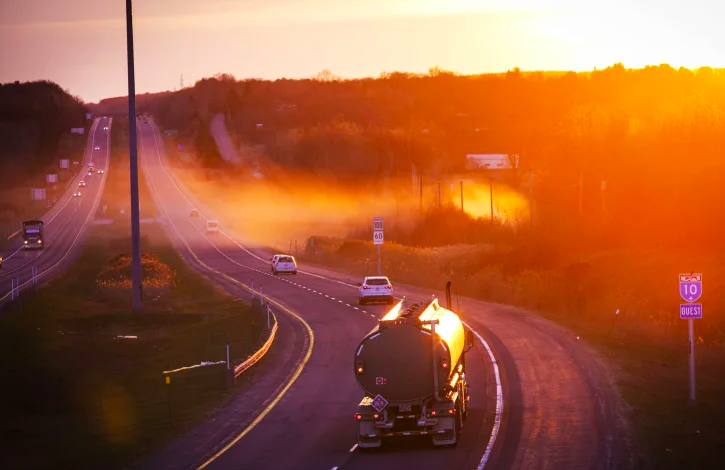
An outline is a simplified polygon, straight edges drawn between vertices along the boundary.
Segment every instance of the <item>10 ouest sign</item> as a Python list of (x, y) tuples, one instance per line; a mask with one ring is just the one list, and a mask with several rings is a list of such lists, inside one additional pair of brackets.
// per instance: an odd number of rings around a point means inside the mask
[(694, 303), (702, 296), (702, 273), (692, 273), (690, 274), (679, 274), (679, 288), (681, 298), (687, 302), (686, 304), (680, 304), (680, 319), (702, 319), (702, 305)]

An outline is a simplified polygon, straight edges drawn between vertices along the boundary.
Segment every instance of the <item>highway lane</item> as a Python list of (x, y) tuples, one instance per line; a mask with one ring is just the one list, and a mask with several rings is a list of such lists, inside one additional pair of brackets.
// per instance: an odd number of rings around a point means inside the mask
[[(462, 297), (457, 299), (466, 322), (476, 330), (483, 333), (500, 365), (505, 405), (497, 445), (492, 451), (487, 468), (606, 469), (632, 468), (633, 464), (633, 430), (610, 371), (605, 363), (573, 333), (524, 310)], [(360, 282), (359, 278), (319, 266), (304, 265), (294, 281), (303, 289), (313, 289), (352, 305), (356, 298), (355, 283)], [(221, 220), (222, 235), (238, 248), (226, 251), (231, 257), (252, 266), (255, 258), (263, 267), (273, 253), (267, 249), (256, 247), (246, 241), (243, 234), (229, 228)], [(188, 202), (208, 217), (218, 219), (211, 208), (201, 202), (175, 177), (171, 175)], [(435, 294), (444, 299), (442, 290), (430, 290), (396, 284), (396, 295), (416, 296)], [(348, 461), (341, 469), (351, 468)], [(324, 290), (318, 285), (323, 280)]]
[[(90, 130), (82, 164), (83, 168), (70, 183), (56, 204), (41, 218), (45, 223), (45, 248), (41, 250), (24, 250), (22, 235), (17, 236), (14, 246), (3, 254), (4, 259), (3, 268), (0, 272), (0, 307), (12, 299), (11, 288), (13, 282), (19, 281), (21, 291), (32, 285), (32, 272), (35, 267), (38, 277), (37, 282), (42, 282), (64, 261), (68, 259), (72, 249), (77, 245), (83, 230), (94, 215), (101, 197), (108, 167), (110, 148), (110, 130), (112, 123), (112, 118), (96, 118)], [(85, 171), (91, 161), (99, 169), (104, 169), (104, 174), (93, 173), (90, 177)], [(76, 189), (80, 189), (82, 195), (78, 197), (72, 196)], [(86, 187), (77, 188), (81, 180), (86, 181)], [(99, 150), (93, 150), (98, 145)]]
[[(310, 278), (319, 283), (301, 287), (294, 277), (272, 277), (269, 272), (269, 263), (242, 253), (231, 241), (222, 237), (209, 239), (204, 232), (204, 220), (189, 218), (191, 206), (161, 165), (159, 154), (163, 154), (163, 146), (152, 125), (140, 123), (142, 167), (152, 192), (163, 209), (161, 218), (183, 253), (194, 252), (196, 258), (235, 279), (248, 284), (254, 279), (257, 287), (261, 283), (265, 293), (302, 315), (314, 332), (314, 349), (309, 361), (292, 388), (261, 422), (240, 440), (212, 461), (207, 468), (329, 468), (345, 464), (357, 469), (349, 451), (356, 441), (356, 423), (352, 416), (362, 394), (353, 377), (351, 370), (354, 348), (365, 333), (373, 327), (382, 309), (360, 309), (346, 291), (344, 299), (328, 294), (329, 280)], [(418, 468), (448, 468), (453, 461), (457, 468), (475, 468), (480, 461), (490, 435), (495, 407), (495, 386), (491, 394), (485, 393), (491, 371), (486, 352), (478, 346), (470, 355), (472, 388), (481, 390), (472, 399), (470, 416), (460, 445), (455, 449), (432, 449), (425, 443), (410, 443), (398, 449), (408, 452), (390, 452), (390, 448), (370, 456), (375, 466), (382, 468), (398, 468), (401, 462), (412, 463)], [(175, 444), (150, 460), (158, 468), (186, 468), (195, 463), (188, 449), (196, 447), (200, 455), (208, 454), (206, 449), (191, 437), (200, 433), (194, 433), (179, 442), (194, 442), (194, 445)], [(281, 323), (278, 344), (287, 342), (296, 334)], [(183, 455), (174, 455), (174, 449), (182, 451)], [(364, 467), (372, 462), (361, 461)], [(243, 401), (248, 398), (243, 395), (238, 398)], [(281, 442), (285, 452), (280, 452)]]

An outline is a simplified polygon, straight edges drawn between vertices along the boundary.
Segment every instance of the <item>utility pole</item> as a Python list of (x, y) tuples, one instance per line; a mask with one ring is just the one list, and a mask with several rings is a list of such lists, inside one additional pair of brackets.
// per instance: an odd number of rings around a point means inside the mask
[(422, 170), (419, 176), (420, 176), (419, 193), (420, 203), (419, 203), (421, 212), (423, 209), (423, 177)]
[(580, 175), (579, 188), (579, 203), (578, 205), (579, 217), (581, 217), (583, 213), (583, 193), (584, 175), (583, 170)]
[(493, 194), (492, 177), (489, 178), (490, 184), (490, 215), (491, 221), (492, 223), (494, 219), (493, 206)]
[(128, 79), (129, 132), (130, 144), (130, 170), (131, 206), (132, 254), (132, 288), (133, 312), (141, 311), (142, 303), (141, 257), (140, 242), (139, 198), (138, 175), (137, 132), (135, 96), (135, 81), (132, 14), (132, 0), (126, 0), (126, 21), (127, 43)]
[(463, 183), (461, 180), (460, 184), (460, 188), (461, 206), (461, 211), (464, 212), (464, 196), (463, 187)]
[(530, 217), (530, 225), (533, 226), (533, 172), (534, 171), (530, 170), (529, 179), (530, 193), (529, 197)]

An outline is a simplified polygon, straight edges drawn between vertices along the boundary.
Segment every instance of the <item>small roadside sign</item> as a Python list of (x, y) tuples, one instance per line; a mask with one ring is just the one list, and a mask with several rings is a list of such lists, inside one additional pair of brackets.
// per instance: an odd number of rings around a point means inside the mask
[(69, 167), (69, 160), (67, 159), (61, 159), (60, 162), (60, 168), (63, 169), (68, 169)]
[(697, 301), (702, 295), (702, 273), (693, 273), (691, 274), (680, 274), (679, 277), (680, 294), (684, 301), (691, 303)]
[(374, 245), (380, 245), (384, 244), (383, 221), (383, 217), (373, 217), (373, 241)]
[(388, 405), (388, 401), (383, 397), (379, 394), (373, 399), (372, 404), (373, 408), (377, 411), (380, 412)]
[(171, 380), (170, 376), (166, 376), (165, 378), (165, 382), (168, 386), (170, 384)]
[(680, 304), (680, 319), (702, 319), (703, 312), (702, 309), (702, 304)]

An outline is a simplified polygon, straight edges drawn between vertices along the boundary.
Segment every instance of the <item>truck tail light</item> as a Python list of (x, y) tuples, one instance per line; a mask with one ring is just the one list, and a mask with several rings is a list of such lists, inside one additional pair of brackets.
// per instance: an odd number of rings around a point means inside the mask
[(444, 369), (448, 369), (449, 365), (448, 360), (447, 358), (440, 358), (440, 367)]
[(356, 368), (357, 375), (358, 374), (362, 374), (364, 371), (364, 362), (362, 361), (357, 361)]
[(375, 413), (374, 415), (373, 413), (373, 418), (376, 419), (377, 419), (381, 416), (377, 413)]
[(357, 413), (353, 415), (356, 420), (360, 420), (362, 419), (362, 415)]
[(453, 409), (449, 409), (448, 412), (448, 414), (452, 414), (451, 415), (455, 414), (456, 410), (454, 407)]

